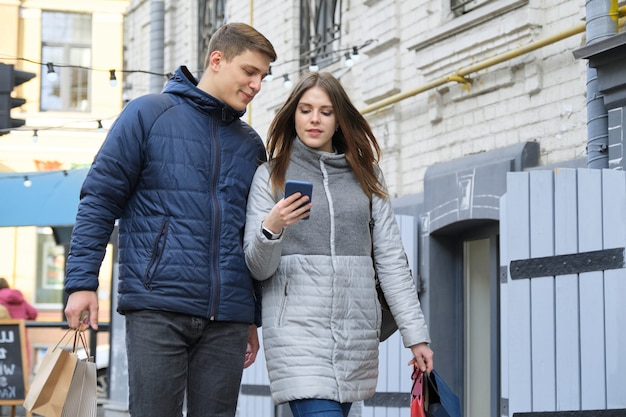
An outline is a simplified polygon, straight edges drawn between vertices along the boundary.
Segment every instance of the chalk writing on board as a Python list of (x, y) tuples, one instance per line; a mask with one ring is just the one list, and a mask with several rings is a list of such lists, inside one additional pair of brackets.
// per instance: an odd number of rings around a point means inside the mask
[(24, 348), (22, 339), (23, 329), (23, 324), (18, 321), (7, 321), (5, 322), (0, 322), (0, 404), (15, 401), (22, 401), (25, 397), (25, 378), (23, 368)]

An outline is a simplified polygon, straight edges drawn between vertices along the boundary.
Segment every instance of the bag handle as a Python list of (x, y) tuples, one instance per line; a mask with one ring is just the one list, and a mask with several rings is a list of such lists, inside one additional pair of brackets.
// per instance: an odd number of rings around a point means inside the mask
[(66, 340), (67, 336), (71, 334), (72, 331), (74, 331), (74, 329), (68, 328), (67, 330), (61, 338), (57, 343), (54, 348), (55, 349), (59, 348), (59, 347), (64, 340)]
[(55, 346), (54, 349), (58, 349), (65, 340), (68, 339), (68, 334), (70, 337), (73, 335), (72, 349), (72, 353), (76, 353), (78, 348), (80, 348), (79, 341), (86, 353), (87, 361), (92, 361), (92, 358), (90, 354), (84, 331), (77, 329), (68, 328), (60, 339)]

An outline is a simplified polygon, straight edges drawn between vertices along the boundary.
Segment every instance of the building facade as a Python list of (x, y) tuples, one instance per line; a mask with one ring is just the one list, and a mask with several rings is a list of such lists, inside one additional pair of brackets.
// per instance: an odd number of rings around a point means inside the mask
[[(438, 368), (461, 398), (465, 416), (498, 416), (519, 412), (625, 408), (624, 395), (615, 395), (615, 381), (604, 383), (605, 401), (590, 404), (573, 391), (552, 390), (553, 396), (536, 394), (536, 406), (520, 403), (519, 392), (543, 386), (530, 378), (519, 385), (513, 383), (510, 333), (514, 333), (517, 317), (509, 317), (511, 280), (504, 239), (512, 240), (501, 203), (516, 175), (535, 170), (610, 168), (621, 170), (622, 119), (617, 110), (606, 111), (602, 90), (594, 87), (596, 73), (579, 49), (623, 32), (625, 3), (614, 0), (599, 1), (479, 0), (470, 2), (454, 0), (324, 0), (299, 2), (206, 0), (175, 2), (168, 0), (132, 0), (126, 24), (129, 53), (125, 58), (127, 66), (148, 68), (157, 75), (152, 83), (146, 78), (125, 85), (125, 96), (133, 97), (160, 89), (164, 75), (185, 64), (199, 77), (209, 36), (221, 23), (238, 21), (252, 24), (273, 42), (279, 57), (244, 118), (264, 137), (271, 119), (288, 94), (290, 83), (309, 70), (329, 71), (337, 76), (371, 125), (384, 150), (381, 165), (409, 246), (422, 304), (430, 325)], [(408, 413), (406, 395), (410, 383), (408, 371), (401, 367), (407, 353), (394, 338), (381, 347), (382, 366), (377, 396), (352, 410), (354, 415), (400, 415)], [(288, 411), (269, 402), (262, 357), (258, 365), (244, 373), (240, 415), (289, 415)], [(555, 373), (562, 382), (564, 370), (554, 362), (546, 369), (533, 364), (535, 375)], [(607, 137), (614, 149), (611, 157)], [(582, 372), (572, 378), (587, 377)]]
[[(94, 68), (122, 68), (116, 104), (161, 89), (169, 74), (183, 64), (199, 77), (211, 32), (225, 22), (246, 22), (256, 27), (273, 42), (279, 57), (244, 117), (264, 138), (271, 119), (288, 95), (289, 84), (305, 71), (318, 70), (335, 73), (371, 125), (384, 151), (381, 166), (390, 189), (433, 340), (437, 368), (461, 399), (465, 417), (585, 410), (626, 409), (623, 390), (626, 367), (615, 353), (626, 348), (619, 336), (624, 328), (607, 318), (625, 313), (616, 303), (603, 304), (601, 317), (567, 322), (572, 346), (559, 346), (556, 335), (562, 335), (561, 316), (583, 317), (588, 307), (580, 303), (589, 288), (594, 294), (608, 282), (616, 295), (626, 293), (624, 286), (606, 279), (602, 265), (597, 266), (598, 284), (580, 285), (572, 298), (559, 299), (559, 278), (546, 282), (511, 274), (510, 263), (548, 256), (589, 252), (593, 248), (582, 243), (561, 250), (556, 242), (540, 249), (541, 243), (558, 241), (566, 233), (545, 219), (575, 217), (584, 212), (584, 196), (566, 206), (557, 172), (577, 173), (572, 181), (584, 182), (590, 168), (609, 168), (623, 172), (621, 153), (623, 142), (623, 101), (615, 100), (615, 87), (595, 87), (597, 73), (592, 57), (607, 52), (603, 48), (576, 54), (585, 46), (622, 36), (625, 1), (457, 0), (302, 0), (297, 2), (226, 0), (129, 0), (124, 23), (124, 55), (117, 61), (91, 62)], [(381, 346), (381, 372), (376, 397), (353, 407), (352, 415), (405, 415), (410, 377), (407, 352), (395, 336)], [(239, 416), (289, 416), (288, 409), (272, 405), (262, 356), (256, 365), (244, 372)], [(111, 396), (106, 412), (111, 416), (128, 415), (122, 318), (112, 315)], [(566, 382), (587, 380), (586, 367), (580, 365), (588, 346), (570, 335), (589, 336), (608, 353), (595, 363), (594, 386)], [(5, 2), (23, 25), (39, 13), (25, 6), (46, 4), (33, 1)], [(11, 133), (30, 139), (39, 117), (37, 113), (27, 116), (27, 129)], [(603, 190), (606, 198), (624, 193), (619, 180), (610, 175), (605, 182), (621, 188)], [(44, 35), (16, 29), (31, 46)], [(121, 1), (102, 1), (102, 12), (123, 6)], [(589, 184), (579, 190), (596, 189), (601, 180), (592, 175)], [(107, 118), (91, 110), (83, 123)], [(106, 83), (110, 72), (90, 71)], [(37, 64), (25, 62), (23, 68), (34, 72), (44, 59)], [(607, 329), (605, 333), (587, 332), (586, 327)], [(544, 285), (552, 289), (526, 298)], [(537, 202), (553, 202), (553, 208), (533, 205)], [(547, 357), (540, 355), (543, 346), (554, 355)], [(611, 97), (611, 109), (607, 109), (604, 95)], [(619, 219), (618, 214), (608, 213), (604, 218)], [(590, 271), (567, 270), (577, 276)], [(611, 273), (624, 277), (623, 267)], [(552, 269), (555, 278), (566, 272)], [(613, 246), (626, 246), (619, 238)]]
[[(78, 199), (76, 172), (89, 167), (106, 134), (106, 130), (122, 108), (123, 54), (123, 23), (128, 1), (122, 0), (57, 1), (51, 2), (36, 0), (1, 0), (0, 5), (0, 25), (3, 31), (0, 40), (0, 63), (34, 74), (33, 78), (14, 89), (17, 96), (26, 99), (26, 103), (12, 110), (12, 118), (24, 120), (25, 124), (0, 136), (0, 193), (3, 197), (3, 213), (0, 217), (0, 275), (6, 277), (11, 285), (21, 290), (29, 302), (39, 310), (38, 322), (61, 322), (63, 318), (63, 286), (66, 250)], [(57, 341), (61, 328), (28, 328), (32, 348), (38, 351)], [(102, 268), (102, 313), (106, 319), (109, 315), (111, 255)], [(61, 209), (61, 220), (52, 224), (47, 222), (50, 199), (67, 201)], [(108, 343), (108, 334), (102, 333), (101, 342)]]

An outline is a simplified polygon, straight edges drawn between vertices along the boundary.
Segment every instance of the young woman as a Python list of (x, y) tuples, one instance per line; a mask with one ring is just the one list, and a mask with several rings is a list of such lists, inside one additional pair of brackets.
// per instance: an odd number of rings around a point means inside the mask
[[(405, 346), (410, 348), (414, 357), (409, 364), (416, 364), (425, 371), (433, 369), (433, 353), (429, 347), (429, 335), (403, 249), (394, 215), (380, 171), (377, 166), (381, 150), (367, 122), (354, 106), (337, 79), (328, 73), (311, 73), (301, 78), (271, 124), (267, 140), (269, 161), (257, 169), (249, 196), (244, 244), (246, 261), (253, 277), (263, 282), (262, 317), (263, 339), (273, 400), (277, 403), (289, 402), (294, 417), (313, 416), (338, 417), (347, 416), (352, 403), (371, 397), (375, 392), (378, 373), (378, 349), (381, 317), (375, 282), (372, 247), (381, 286), (398, 325)], [(284, 199), (285, 180), (309, 181), (313, 184), (312, 199), (297, 193)], [(370, 217), (374, 220), (373, 233), (369, 228)]]

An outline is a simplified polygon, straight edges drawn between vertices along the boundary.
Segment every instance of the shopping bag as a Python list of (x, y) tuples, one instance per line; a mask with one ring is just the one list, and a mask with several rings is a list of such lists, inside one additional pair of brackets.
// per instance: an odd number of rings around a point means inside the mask
[(415, 366), (412, 376), (412, 387), (411, 394), (410, 415), (412, 417), (426, 417), (425, 407), (424, 400), (423, 392), (424, 388), (423, 384), (424, 382), (424, 374)]
[(76, 354), (63, 349), (61, 343), (69, 333), (69, 330), (56, 345), (48, 349), (34, 377), (23, 404), (24, 408), (29, 411), (45, 417), (61, 417), (64, 404), (66, 399), (76, 366), (78, 359)]
[[(459, 398), (451, 389), (439, 374), (434, 369), (429, 373), (423, 373), (415, 366), (413, 376), (414, 380), (421, 380), (421, 400), (414, 399), (414, 395), (412, 390), (411, 417), (462, 417), (462, 415)], [(416, 389), (414, 381), (414, 389)], [(417, 394), (415, 398), (418, 398)]]
[(86, 355), (86, 358), (77, 362), (66, 400), (63, 408), (62, 417), (96, 417), (97, 411), (97, 400), (96, 365), (89, 353), (84, 332), (77, 330), (74, 340), (73, 353), (77, 353), (78, 341), (81, 343)]
[(76, 367), (69, 389), (62, 413), (61, 417), (96, 417), (97, 413), (97, 391), (96, 375), (97, 371), (95, 362), (88, 360), (89, 356), (87, 360), (78, 360)]

